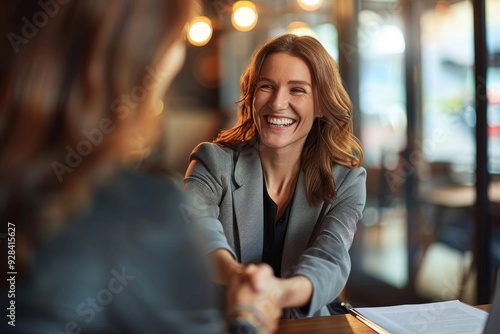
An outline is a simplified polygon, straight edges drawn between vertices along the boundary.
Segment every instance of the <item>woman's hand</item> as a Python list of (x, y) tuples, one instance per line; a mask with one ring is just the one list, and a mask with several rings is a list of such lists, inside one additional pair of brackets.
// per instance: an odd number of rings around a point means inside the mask
[[(243, 268), (239, 275), (233, 276), (228, 292), (228, 306), (230, 322), (236, 318), (245, 320), (255, 325), (259, 333), (272, 333), (277, 330), (282, 311), (280, 304), (280, 298), (282, 293), (276, 279), (273, 274), (272, 268), (266, 264), (255, 265), (251, 264)], [(254, 288), (256, 283), (259, 289)]]
[(255, 292), (262, 292), (266, 291), (278, 304), (282, 308), (302, 307), (308, 304), (312, 296), (313, 288), (311, 281), (307, 277), (299, 275), (288, 278), (276, 278), (273, 274), (271, 267), (262, 265), (254, 265), (252, 264), (247, 266), (242, 270), (242, 274), (251, 284)]

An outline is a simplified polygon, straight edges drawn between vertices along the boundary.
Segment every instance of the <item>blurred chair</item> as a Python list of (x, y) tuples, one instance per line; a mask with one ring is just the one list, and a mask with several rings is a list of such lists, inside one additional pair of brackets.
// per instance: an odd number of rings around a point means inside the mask
[[(452, 173), (451, 164), (440, 162), (430, 164), (428, 178), (421, 180), (419, 195), (424, 219), (423, 240), (423, 246), (420, 264), (424, 261), (430, 247), (434, 244), (438, 243), (458, 252), (462, 255), (465, 264), (466, 257), (471, 255), (474, 245), (474, 218), (475, 188), (471, 185), (457, 183)], [(492, 250), (492, 264), (495, 268), (499, 268), (500, 258), (500, 226), (494, 222), (499, 222), (498, 213), (493, 207), (500, 207), (500, 190), (489, 191), (492, 202), (492, 222), (493, 226)], [(473, 260), (469, 265), (464, 266), (458, 284), (456, 298), (463, 297), (465, 287), (475, 269), (475, 264)], [(500, 188), (500, 181), (492, 181), (492, 189)]]

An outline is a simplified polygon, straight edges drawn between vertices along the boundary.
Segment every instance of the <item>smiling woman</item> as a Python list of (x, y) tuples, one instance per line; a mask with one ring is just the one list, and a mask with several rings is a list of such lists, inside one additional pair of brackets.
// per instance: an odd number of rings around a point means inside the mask
[(337, 66), (323, 46), (314, 38), (287, 34), (269, 40), (256, 50), (241, 80), (238, 123), (234, 127), (222, 131), (213, 143), (202, 143), (192, 153), (190, 165), (186, 173), (185, 186), (203, 208), (200, 224), (209, 242), (208, 250), (217, 265), (217, 283), (226, 284), (250, 263), (266, 262), (273, 268), (275, 276), (263, 280), (258, 270), (248, 275), (256, 290), (272, 290), (279, 298), (280, 306), (286, 309), (285, 317), (315, 316), (329, 314), (326, 305), (335, 299), (345, 285), (350, 269), (349, 249), (365, 203), (365, 171), (361, 166), (363, 154), (358, 141), (353, 134), (352, 105), (341, 81)]

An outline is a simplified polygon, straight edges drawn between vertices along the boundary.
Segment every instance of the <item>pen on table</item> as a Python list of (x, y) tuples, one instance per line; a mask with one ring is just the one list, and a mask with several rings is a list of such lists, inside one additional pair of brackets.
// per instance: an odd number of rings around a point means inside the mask
[(386, 330), (367, 318), (360, 313), (355, 309), (348, 303), (346, 303), (345, 308), (348, 309), (349, 313), (355, 317), (357, 319), (362, 322), (373, 330), (377, 333), (382, 334), (392, 334)]
[(342, 302), (341, 305), (349, 314), (349, 311), (353, 308), (351, 304), (347, 302)]

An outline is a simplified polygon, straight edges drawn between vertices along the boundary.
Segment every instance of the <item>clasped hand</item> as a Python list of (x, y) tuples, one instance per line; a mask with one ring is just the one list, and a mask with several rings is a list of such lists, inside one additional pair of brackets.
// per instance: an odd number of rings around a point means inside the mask
[(258, 328), (259, 333), (273, 333), (277, 330), (280, 317), (282, 313), (282, 300), (284, 293), (280, 280), (274, 276), (272, 268), (268, 265), (263, 263), (261, 264), (250, 264), (243, 267), (233, 276), (229, 287), (228, 296), (228, 309), (231, 310), (231, 316), (242, 318), (255, 324)]

